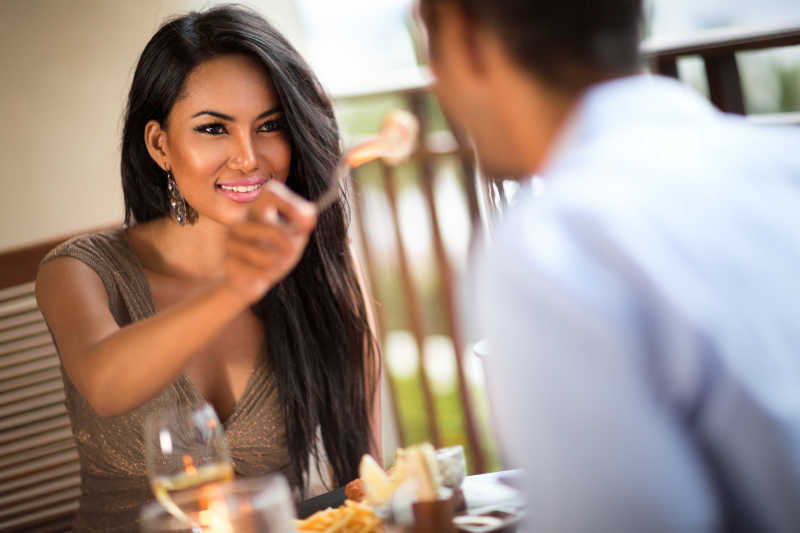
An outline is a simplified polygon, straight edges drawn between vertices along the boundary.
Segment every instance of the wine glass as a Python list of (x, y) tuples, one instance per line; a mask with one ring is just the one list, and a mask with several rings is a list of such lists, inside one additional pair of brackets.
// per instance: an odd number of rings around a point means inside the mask
[(192, 489), (232, 480), (234, 475), (233, 465), (222, 426), (212, 406), (206, 403), (170, 407), (153, 413), (145, 421), (145, 451), (148, 477), (155, 497), (171, 515), (187, 524), (195, 526), (177, 502), (176, 496)]

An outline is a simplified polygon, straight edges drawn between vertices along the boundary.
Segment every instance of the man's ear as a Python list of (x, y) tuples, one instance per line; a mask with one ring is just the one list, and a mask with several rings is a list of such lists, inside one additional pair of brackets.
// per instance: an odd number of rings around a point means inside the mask
[(145, 126), (144, 133), (144, 138), (147, 149), (152, 159), (164, 170), (168, 170), (168, 153), (166, 147), (166, 133), (162, 128), (160, 123), (154, 120), (150, 120)]

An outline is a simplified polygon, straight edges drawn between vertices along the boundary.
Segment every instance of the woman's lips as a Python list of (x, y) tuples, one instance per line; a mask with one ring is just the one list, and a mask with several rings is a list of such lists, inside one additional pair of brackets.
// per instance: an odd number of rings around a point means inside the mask
[(216, 189), (223, 194), (232, 200), (239, 203), (247, 203), (253, 201), (259, 194), (261, 189), (266, 181), (261, 181), (253, 183), (248, 180), (241, 180), (243, 181), (221, 184), (217, 184)]

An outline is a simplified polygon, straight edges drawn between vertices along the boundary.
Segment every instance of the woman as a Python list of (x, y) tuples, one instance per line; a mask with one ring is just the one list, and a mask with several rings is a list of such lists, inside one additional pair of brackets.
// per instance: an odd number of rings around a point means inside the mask
[(347, 238), (347, 214), (343, 198), (320, 214), (309, 200), (323, 193), (340, 155), (338, 132), (331, 106), (304, 60), (280, 34), (252, 10), (225, 6), (176, 18), (162, 26), (146, 46), (136, 67), (125, 118), (121, 165), (126, 214), (124, 228), (76, 238), (55, 248), (42, 263), (37, 282), (37, 298), (61, 355), (68, 409), (79, 449), (82, 471), (82, 497), (75, 530), (134, 531), (141, 504), (152, 498), (145, 474), (141, 423), (148, 413), (170, 405), (206, 400), (214, 406), (223, 421), (237, 474), (248, 476), (281, 470), (302, 494), (321, 457), (326, 458), (332, 485), (339, 486), (356, 477), (361, 454), (380, 450), (377, 386), (380, 366), (363, 294)]

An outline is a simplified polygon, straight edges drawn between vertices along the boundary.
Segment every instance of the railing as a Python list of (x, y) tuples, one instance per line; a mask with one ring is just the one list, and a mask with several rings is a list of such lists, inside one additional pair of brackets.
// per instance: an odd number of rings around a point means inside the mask
[[(487, 465), (485, 446), (465, 369), (464, 336), (461, 330), (456, 301), (456, 283), (443, 235), (439, 213), (436, 206), (435, 179), (435, 164), (439, 159), (456, 156), (460, 161), (462, 183), (473, 228), (479, 220), (479, 195), (476, 187), (474, 157), (463, 136), (451, 133), (456, 131), (450, 123), (449, 131), (433, 131), (426, 103), (430, 81), (427, 71), (420, 69), (404, 82), (398, 91), (360, 91), (335, 97), (339, 103), (390, 93), (401, 98), (403, 105), (419, 119), (420, 128), (418, 148), (411, 156), (410, 163), (418, 168), (419, 186), (424, 196), (432, 234), (433, 251), (440, 291), (439, 300), (444, 310), (446, 328), (454, 348), (458, 393), (463, 416), (467, 448), (473, 472), (485, 472)], [(435, 398), (425, 364), (425, 340), (429, 330), (412, 271), (410, 258), (401, 230), (398, 190), (397, 169), (379, 162), (374, 162), (380, 169), (380, 187), (386, 197), (392, 220), (399, 272), (399, 284), (402, 292), (407, 322), (417, 348), (419, 375), (429, 438), (435, 446), (443, 445)], [(362, 258), (365, 264), (372, 294), (377, 296), (380, 292), (377, 281), (380, 275), (371, 243), (365, 228), (371, 223), (363, 204), (361, 172), (356, 172), (353, 181), (354, 212)], [(400, 446), (409, 444), (404, 433), (398, 395), (390, 376), (389, 387)], [(386, 322), (382, 305), (376, 305), (376, 311), (380, 338), (385, 341), (386, 333), (384, 326)]]
[[(642, 47), (643, 56), (649, 61), (653, 71), (668, 76), (678, 78), (678, 58), (698, 54), (704, 61), (711, 102), (723, 111), (746, 115), (742, 83), (735, 55), (740, 52), (800, 45), (800, 26), (759, 29), (755, 31), (738, 28), (707, 31), (683, 40), (653, 40), (644, 43)], [(792, 114), (791, 116), (761, 117), (760, 122), (790, 123), (800, 125), (800, 115)]]

